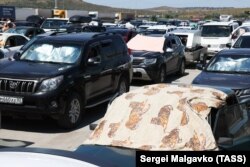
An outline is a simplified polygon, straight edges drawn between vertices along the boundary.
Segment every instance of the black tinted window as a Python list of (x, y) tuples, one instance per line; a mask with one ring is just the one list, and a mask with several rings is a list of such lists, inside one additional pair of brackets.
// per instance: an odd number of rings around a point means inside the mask
[(127, 47), (123, 40), (120, 38), (115, 38), (114, 41), (114, 45), (117, 52), (117, 55), (121, 54), (125, 54), (123, 53), (127, 52)]
[(25, 38), (21, 36), (17, 36), (19, 37), (16, 37), (16, 46), (18, 46), (26, 44), (28, 40)]
[(105, 40), (101, 41), (101, 46), (100, 51), (101, 55), (105, 56), (106, 57), (111, 57), (115, 55), (116, 53), (114, 42), (113, 40), (109, 39), (110, 40)]

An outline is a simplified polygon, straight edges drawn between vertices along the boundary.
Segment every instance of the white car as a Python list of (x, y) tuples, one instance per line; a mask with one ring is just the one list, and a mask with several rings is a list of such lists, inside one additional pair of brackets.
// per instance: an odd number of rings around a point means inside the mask
[(245, 32), (245, 33), (239, 36), (236, 41), (232, 46), (231, 48), (233, 49), (238, 48), (250, 48), (250, 32)]
[(69, 23), (69, 19), (67, 18), (48, 18), (42, 23), (41, 28), (45, 30), (45, 32), (52, 31), (66, 31), (67, 24)]
[(25, 36), (20, 34), (6, 33), (0, 33), (0, 50), (2, 54), (0, 57), (1, 58), (9, 57), (13, 56), (15, 52), (19, 50), (23, 45), (29, 41), (29, 38)]
[(232, 32), (232, 44), (230, 45), (234, 45), (234, 44), (238, 39), (241, 35), (247, 32), (250, 32), (250, 23), (246, 23), (244, 24), (243, 24), (237, 28)]

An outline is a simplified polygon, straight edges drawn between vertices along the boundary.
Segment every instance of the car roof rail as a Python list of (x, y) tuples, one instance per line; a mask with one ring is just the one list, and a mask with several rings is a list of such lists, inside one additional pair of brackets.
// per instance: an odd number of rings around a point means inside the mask
[(104, 36), (114, 35), (118, 34), (115, 32), (103, 32), (105, 33), (100, 33), (93, 35), (93, 38)]

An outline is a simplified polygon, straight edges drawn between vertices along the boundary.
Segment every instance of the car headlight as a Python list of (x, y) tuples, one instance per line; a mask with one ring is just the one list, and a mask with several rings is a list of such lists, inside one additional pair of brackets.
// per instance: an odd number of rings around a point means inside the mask
[(223, 48), (227, 48), (226, 45), (227, 44), (220, 44), (220, 46), (218, 47)]
[(156, 63), (157, 59), (155, 58), (151, 59), (144, 59), (144, 62), (143, 62), (145, 65), (154, 64)]
[(244, 89), (246, 90), (242, 90), (242, 94), (240, 95), (250, 95), (250, 89)]
[(53, 90), (55, 90), (59, 85), (62, 81), (63, 80), (63, 76), (62, 75), (54, 78), (52, 78), (48, 79), (43, 81), (39, 88), (40, 93), (41, 92), (45, 92)]

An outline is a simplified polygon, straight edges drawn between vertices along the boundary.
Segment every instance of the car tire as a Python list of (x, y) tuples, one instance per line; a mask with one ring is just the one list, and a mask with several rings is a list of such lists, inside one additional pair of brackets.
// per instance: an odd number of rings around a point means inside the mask
[(166, 79), (166, 71), (164, 67), (165, 66), (161, 66), (161, 67), (158, 74), (156, 79), (155, 82), (158, 83), (164, 83)]
[(58, 125), (63, 128), (68, 129), (74, 128), (78, 126), (80, 124), (83, 112), (82, 113), (83, 108), (82, 101), (81, 102), (81, 97), (76, 93), (72, 93), (69, 97), (66, 103), (66, 106), (65, 106), (63, 115), (60, 116), (58, 120)]
[(183, 75), (185, 74), (185, 62), (183, 59), (180, 64), (179, 69), (177, 74), (182, 76)]
[(128, 80), (124, 77), (122, 76), (120, 79), (119, 84), (117, 89), (117, 93), (120, 95), (123, 95), (121, 94), (125, 93), (129, 91), (129, 84)]

